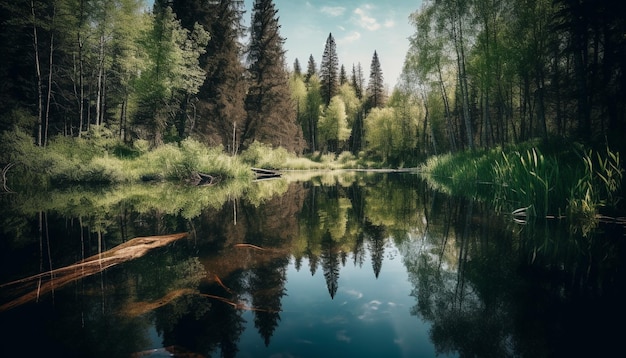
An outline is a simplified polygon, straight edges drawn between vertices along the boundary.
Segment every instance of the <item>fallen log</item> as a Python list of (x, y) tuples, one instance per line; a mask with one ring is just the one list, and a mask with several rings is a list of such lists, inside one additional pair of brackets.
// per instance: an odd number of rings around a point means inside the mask
[(252, 171), (253, 171), (255, 175), (257, 180), (276, 178), (282, 177), (282, 173), (280, 171), (276, 170), (257, 168), (252, 167)]
[[(143, 256), (153, 249), (165, 246), (187, 236), (186, 232), (177, 234), (134, 238), (107, 251), (90, 257), (77, 263), (0, 285), (0, 289), (6, 292), (11, 292), (18, 297), (0, 306), (0, 312), (11, 309), (36, 299), (45, 294), (74, 281), (102, 272), (107, 269), (124, 262), (136, 259)], [(23, 294), (24, 290), (28, 292)]]

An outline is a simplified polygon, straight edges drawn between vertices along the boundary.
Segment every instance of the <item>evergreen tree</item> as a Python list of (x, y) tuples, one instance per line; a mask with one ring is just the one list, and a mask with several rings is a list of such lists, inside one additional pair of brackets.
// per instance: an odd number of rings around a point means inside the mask
[(302, 76), (302, 71), (300, 63), (298, 59), (296, 58), (294, 62), (294, 75), (299, 77)]
[(309, 58), (307, 68), (307, 72), (305, 76), (305, 81), (308, 82), (312, 76), (317, 74), (317, 67), (316, 63), (312, 54), (311, 54)]
[(378, 108), (384, 106), (386, 99), (385, 91), (384, 87), (383, 76), (381, 66), (378, 57), (377, 53), (375, 50), (372, 60), (370, 70), (370, 78), (367, 89), (367, 109)]
[(281, 146), (291, 151), (301, 152), (304, 146), (301, 129), (296, 125), (296, 116), (289, 91), (288, 78), (285, 68), (285, 59), (283, 47), (284, 39), (280, 36), (277, 11), (272, 0), (256, 0), (253, 7), (250, 42), (247, 60), (249, 65), (250, 86), (246, 99), (247, 120), (242, 138), (245, 146), (250, 145), (253, 141), (258, 141), (276, 146)]
[[(364, 116), (365, 104), (362, 104), (355, 115), (351, 130), (352, 130), (350, 141), (350, 147), (352, 152), (356, 154), (363, 148), (364, 126), (363, 122)], [(351, 85), (358, 100), (362, 102), (363, 96), (363, 85), (364, 81), (362, 68), (360, 63), (352, 68)]]
[(338, 245), (332, 238), (330, 233), (326, 232), (322, 240), (322, 246), (321, 263), (328, 291), (333, 300), (338, 288), (340, 269), (339, 250)]
[(340, 69), (339, 84), (340, 86), (346, 83), (347, 83), (348, 80), (346, 71), (344, 65), (341, 65)]
[(326, 106), (330, 104), (331, 99), (336, 95), (339, 83), (338, 70), (339, 65), (336, 50), (336, 45), (331, 32), (327, 39), (320, 69), (320, 76), (322, 92), (322, 97)]
[(360, 63), (356, 66), (353, 64), (351, 80), (352, 87), (353, 87), (356, 94), (359, 99), (363, 99), (363, 85), (364, 81), (362, 68)]
[(239, 39), (243, 36), (244, 30), (241, 24), (243, 13), (243, 1), (239, 0), (199, 1), (173, 0), (173, 7), (184, 26), (192, 26), (196, 21), (205, 27), (211, 34), (211, 40), (208, 44), (206, 54), (200, 58), (200, 63), (207, 75), (206, 79), (197, 96), (200, 103), (196, 104), (199, 114), (195, 119), (197, 123), (194, 131), (197, 136), (204, 138), (211, 145), (221, 144), (232, 152), (236, 152), (241, 143), (240, 139), (242, 134), (246, 115), (244, 103), (247, 88), (244, 79), (245, 68), (241, 61), (242, 49)]

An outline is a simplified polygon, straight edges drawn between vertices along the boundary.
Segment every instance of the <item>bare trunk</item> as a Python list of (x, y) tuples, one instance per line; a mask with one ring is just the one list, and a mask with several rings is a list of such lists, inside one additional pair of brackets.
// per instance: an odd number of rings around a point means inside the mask
[(103, 94), (104, 60), (104, 35), (101, 34), (99, 44), (99, 59), (97, 80), (96, 101), (95, 124), (98, 125), (102, 124), (102, 100)]
[(49, 67), (47, 93), (46, 107), (45, 116), (45, 125), (44, 132), (43, 145), (45, 146), (47, 145), (49, 122), (49, 118), (51, 98), (52, 88), (53, 59), (54, 49), (54, 23), (56, 16), (56, 6), (57, 5), (53, 4), (52, 30), (50, 36), (49, 61)]
[(41, 72), (38, 46), (39, 48), (38, 39), (38, 34), (36, 22), (35, 7), (34, 0), (31, 0), (31, 9), (33, 32), (33, 37), (34, 57), (36, 70), (37, 88), (37, 100), (38, 102), (37, 106), (38, 114), (38, 137), (37, 142), (38, 146), (42, 146), (43, 128), (43, 104), (42, 83)]
[(437, 66), (440, 86), (444, 105), (445, 114), (447, 126), (446, 130), (448, 134), (448, 137), (450, 146), (450, 150), (456, 151), (456, 140), (455, 138), (456, 132), (454, 124), (452, 121), (450, 107), (447, 92), (443, 79), (441, 67), (439, 62), (437, 62)]

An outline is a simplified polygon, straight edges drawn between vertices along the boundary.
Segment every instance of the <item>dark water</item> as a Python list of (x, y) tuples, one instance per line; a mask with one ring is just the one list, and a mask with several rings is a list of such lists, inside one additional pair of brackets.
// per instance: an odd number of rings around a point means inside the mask
[[(8, 194), (1, 196), (0, 351), (2, 357), (60, 356), (65, 357), (202, 357), (206, 356), (247, 357), (577, 357), (624, 356), (626, 274), (623, 227), (606, 225), (583, 229), (565, 221), (535, 221), (520, 226), (507, 216), (493, 214), (488, 205), (432, 192), (415, 174), (359, 174), (355, 173), (288, 182), (284, 180), (257, 183), (250, 189), (157, 185), (95, 190), (72, 189), (45, 193)], [(187, 236), (106, 267), (106, 251), (135, 238), (187, 232)], [(98, 254), (100, 267), (74, 265)]]

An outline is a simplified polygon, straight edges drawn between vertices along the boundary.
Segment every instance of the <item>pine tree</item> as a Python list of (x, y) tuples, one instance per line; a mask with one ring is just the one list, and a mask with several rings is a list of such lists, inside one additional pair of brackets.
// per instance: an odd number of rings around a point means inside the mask
[(381, 66), (378, 57), (377, 53), (375, 50), (372, 60), (370, 70), (370, 77), (367, 89), (367, 107), (368, 109), (380, 107), (384, 106), (386, 100), (386, 96), (384, 87), (383, 76)]
[(311, 54), (309, 58), (307, 68), (307, 72), (305, 76), (305, 82), (306, 80), (307, 84), (312, 76), (317, 74), (317, 67), (316, 63), (312, 54)]
[(339, 80), (339, 84), (340, 86), (347, 82), (348, 80), (346, 71), (344, 65), (341, 65), (340, 70)]
[(277, 11), (272, 0), (256, 0), (253, 7), (250, 42), (247, 60), (249, 65), (250, 86), (246, 98), (247, 119), (243, 135), (244, 147), (256, 141), (283, 147), (290, 151), (301, 152), (304, 146), (301, 128), (296, 123), (296, 116), (289, 91), (288, 80), (288, 75), (285, 69), (285, 59), (283, 47), (284, 39), (280, 36)]
[(294, 75), (299, 77), (302, 76), (302, 71), (300, 63), (298, 59), (296, 58), (294, 62)]
[(241, 60), (243, 48), (239, 41), (245, 31), (242, 26), (243, 6), (243, 1), (237, 0), (201, 1), (197, 0), (174, 0), (172, 6), (184, 27), (188, 27), (197, 22), (210, 32), (211, 38), (207, 46), (206, 54), (201, 57), (200, 63), (207, 76), (197, 96), (199, 101), (196, 105), (190, 102), (190, 112), (192, 116), (196, 107), (198, 113), (193, 130), (193, 134), (203, 139), (210, 144), (215, 145), (221, 144), (232, 152), (236, 152), (239, 146), (246, 114), (244, 107), (244, 101), (246, 93), (246, 82), (241, 80), (245, 74), (245, 68)]
[[(350, 148), (353, 153), (358, 153), (362, 149), (364, 133), (364, 125), (363, 121), (366, 104), (363, 103), (355, 115), (350, 141)], [(359, 101), (362, 101), (363, 97), (363, 83), (364, 81), (362, 68), (360, 63), (356, 66), (353, 65), (352, 71), (351, 86), (353, 87), (355, 94)]]
[(353, 63), (351, 81), (352, 87), (353, 87), (358, 98), (361, 99), (363, 98), (363, 84), (364, 80), (363, 75), (362, 68), (360, 63), (359, 62), (357, 67), (355, 67)]
[(328, 106), (333, 96), (337, 93), (339, 81), (338, 72), (338, 59), (336, 51), (336, 45), (331, 32), (327, 39), (321, 65), (320, 70), (320, 76), (322, 91), (322, 97), (326, 106)]

